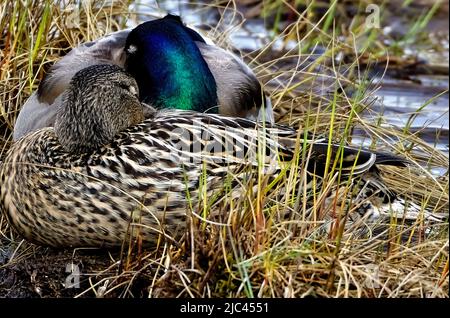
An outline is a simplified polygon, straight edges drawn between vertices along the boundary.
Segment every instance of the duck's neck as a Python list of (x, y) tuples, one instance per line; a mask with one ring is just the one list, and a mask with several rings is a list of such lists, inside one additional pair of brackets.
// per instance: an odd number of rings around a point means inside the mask
[(64, 93), (63, 102), (57, 113), (55, 124), (55, 133), (60, 143), (65, 150), (73, 154), (77, 154), (90, 153), (111, 142), (115, 135), (129, 127), (141, 123), (144, 119), (144, 112), (143, 107), (137, 98), (131, 98), (119, 92), (116, 94), (113, 90), (105, 91), (98, 91), (96, 95), (89, 96), (89, 92), (82, 91), (76, 92), (71, 88)]
[[(174, 108), (188, 110), (217, 112), (217, 92), (215, 80), (197, 46), (183, 26), (167, 20), (163, 27), (159, 24), (138, 34), (141, 45), (135, 55), (128, 60), (127, 69), (137, 80), (139, 87), (141, 100), (157, 108)], [(168, 27), (166, 22), (171, 23)]]

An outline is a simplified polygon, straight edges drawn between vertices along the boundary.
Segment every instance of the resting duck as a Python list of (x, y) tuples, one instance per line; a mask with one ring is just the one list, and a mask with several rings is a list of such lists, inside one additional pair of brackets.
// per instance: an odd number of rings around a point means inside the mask
[(272, 105), (262, 90), (261, 85), (252, 70), (235, 55), (213, 44), (211, 40), (183, 24), (178, 16), (168, 15), (164, 18), (146, 22), (133, 29), (118, 31), (93, 42), (85, 43), (74, 49), (51, 67), (49, 72), (40, 84), (37, 92), (33, 93), (22, 108), (16, 121), (13, 136), (14, 141), (28, 133), (44, 127), (53, 126), (56, 116), (56, 112), (62, 100), (62, 95), (74, 74), (87, 66), (101, 63), (114, 64), (125, 68), (137, 81), (140, 91), (140, 100), (158, 109), (173, 108), (202, 112), (217, 113), (229, 116), (246, 117), (253, 120), (262, 120), (273, 122)]
[(341, 150), (342, 175), (364, 181), (355, 200), (365, 200), (374, 195), (386, 203), (379, 208), (365, 206), (364, 212), (391, 214), (390, 208), (399, 200), (375, 176), (378, 164), (404, 165), (403, 161), (392, 156), (348, 147), (333, 146), (328, 149), (328, 142), (301, 140), (298, 132), (288, 127), (255, 122), (246, 119), (178, 110), (155, 111), (149, 119), (144, 120), (144, 109), (139, 99), (139, 87), (135, 80), (119, 67), (112, 65), (94, 65), (77, 72), (71, 80), (68, 89), (63, 93), (61, 106), (57, 112), (55, 126), (40, 129), (21, 138), (10, 148), (0, 169), (0, 206), (12, 226), (24, 237), (39, 244), (58, 247), (81, 246), (106, 247), (120, 246), (131, 233), (130, 226), (138, 231), (144, 245), (153, 244), (160, 239), (175, 239), (186, 230), (187, 215), (197, 215), (195, 209), (211, 198), (225, 196), (225, 178), (233, 174), (236, 189), (227, 194), (234, 196), (243, 195), (239, 185), (260, 170), (274, 182), (296, 159), (296, 144), (305, 145), (311, 153), (308, 165), (298, 164), (308, 170), (308, 188), (313, 182), (319, 182), (327, 156), (327, 150), (331, 149), (331, 160)]

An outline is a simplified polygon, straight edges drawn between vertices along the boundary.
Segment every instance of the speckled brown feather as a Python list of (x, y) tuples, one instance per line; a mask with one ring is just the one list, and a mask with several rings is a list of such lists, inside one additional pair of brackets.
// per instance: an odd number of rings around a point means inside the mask
[[(129, 76), (117, 66), (97, 65), (79, 72), (70, 83), (71, 89), (58, 115), (56, 128), (44, 128), (19, 139), (9, 150), (0, 168), (0, 207), (13, 227), (24, 237), (39, 244), (60, 247), (78, 246), (109, 247), (120, 246), (130, 234), (139, 231), (143, 244), (153, 244), (160, 238), (174, 240), (184, 233), (191, 208), (195, 209), (201, 202), (200, 181), (206, 185), (206, 196), (210, 197), (224, 188), (224, 178), (232, 172), (238, 182), (248, 178), (250, 174), (261, 169), (273, 182), (284, 167), (294, 159), (297, 146), (306, 144), (312, 152), (306, 170), (320, 175), (329, 149), (333, 160), (339, 159), (338, 152), (343, 150), (342, 163), (344, 175), (360, 175), (372, 193), (376, 190), (389, 202), (396, 198), (376, 177), (377, 155), (372, 152), (334, 145), (322, 142), (302, 140), (298, 132), (288, 127), (258, 123), (245, 119), (175, 110), (152, 113), (152, 117), (136, 125), (132, 124), (143, 117), (143, 107), (136, 108), (137, 93)], [(95, 117), (100, 116), (110, 131), (106, 134), (100, 133)], [(380, 163), (397, 164), (398, 158), (382, 154)], [(236, 187), (236, 196), (241, 195), (242, 189)], [(137, 110), (142, 115), (135, 118)], [(85, 138), (93, 134), (95, 139)], [(367, 194), (359, 195), (364, 200)], [(119, 95), (124, 98), (113, 98)]]

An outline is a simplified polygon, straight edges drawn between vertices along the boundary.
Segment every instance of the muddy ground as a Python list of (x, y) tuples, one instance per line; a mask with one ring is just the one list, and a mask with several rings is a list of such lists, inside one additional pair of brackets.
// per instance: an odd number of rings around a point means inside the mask
[[(12, 263), (8, 263), (10, 258), (5, 255), (9, 251), (4, 251), (0, 257), (0, 297), (12, 298), (21, 297), (33, 298), (48, 297), (76, 297), (80, 292), (89, 288), (89, 281), (87, 273), (95, 273), (99, 268), (106, 269), (113, 263), (109, 258), (107, 252), (99, 250), (91, 251), (86, 251), (61, 250), (46, 248), (30, 245), (31, 251), (27, 252), (27, 257), (15, 259)], [(88, 292), (80, 297), (92, 297), (96, 295), (92, 292)], [(79, 286), (70, 287), (77, 282), (77, 269), (79, 272)]]

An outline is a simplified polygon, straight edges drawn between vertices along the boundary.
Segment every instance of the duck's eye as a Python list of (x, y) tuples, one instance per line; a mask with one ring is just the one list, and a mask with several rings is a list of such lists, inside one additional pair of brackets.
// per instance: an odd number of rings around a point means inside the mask
[(130, 45), (127, 49), (127, 53), (132, 54), (136, 53), (137, 51), (137, 47), (134, 45)]

